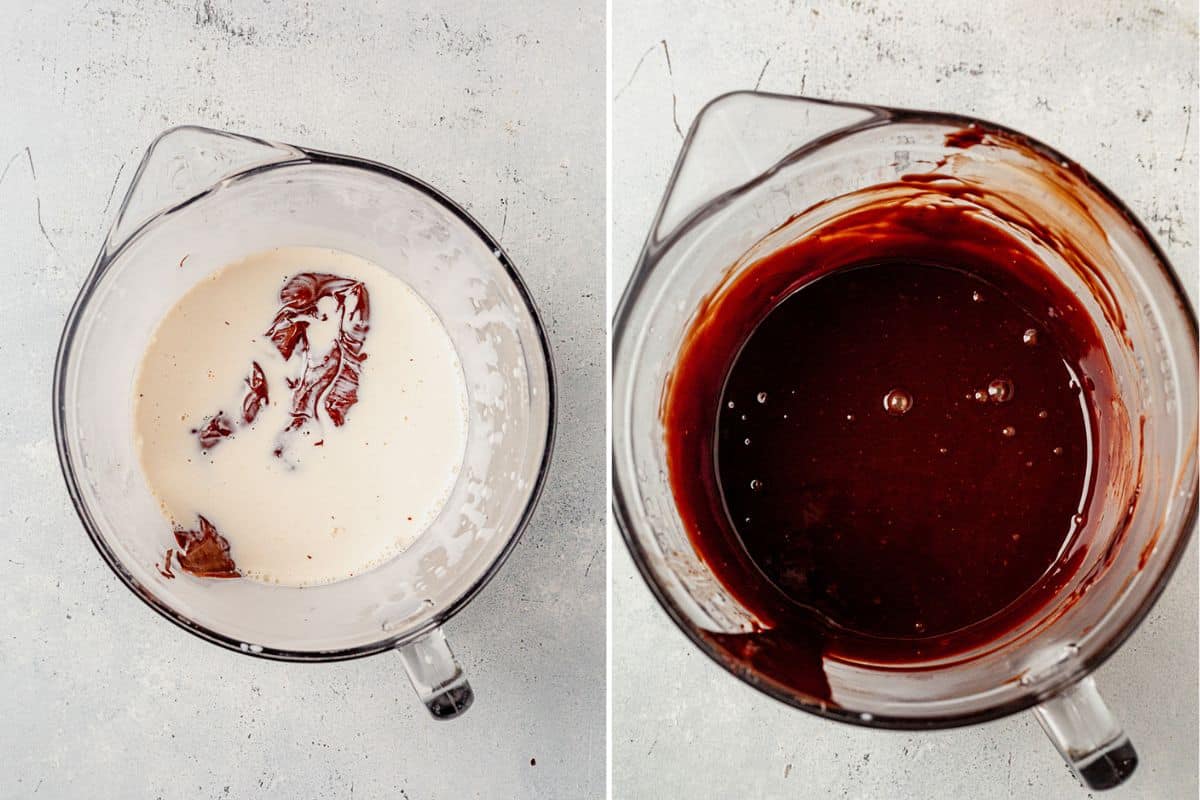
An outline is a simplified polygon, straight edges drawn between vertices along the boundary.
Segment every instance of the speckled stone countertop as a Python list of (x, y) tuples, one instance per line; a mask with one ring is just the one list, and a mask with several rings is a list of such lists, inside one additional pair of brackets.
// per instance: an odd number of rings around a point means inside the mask
[[(1114, 1), (1097, 3), (828, 2), (647, 3), (613, 1), (613, 299), (619, 296), (640, 249), (689, 124), (706, 101), (728, 90), (758, 88), (768, 91), (970, 114), (1023, 130), (1082, 162), (1133, 208), (1163, 247), (1195, 299), (1197, 286), (1197, 17), (1194, 3)], [(970, 798), (974, 800), (1088, 796), (1028, 713), (969, 729), (920, 734), (874, 731), (830, 723), (788, 708), (739, 682), (690, 645), (655, 603), (618, 539), (613, 546), (613, 716), (614, 798)], [(1130, 783), (1103, 796), (1115, 800), (1197, 797), (1197, 550), (1195, 540), (1155, 610), (1122, 650), (1096, 674), (1101, 690), (1133, 740), (1143, 760)]]
[[(11, 384), (0, 420), (0, 510), (4, 530), (0, 582), (0, 798), (46, 798), (596, 798), (604, 795), (605, 618), (604, 472), (604, 4), (571, 7), (555, 2), (492, 6), (468, 3), (292, 3), (220, 0), (103, 0), (89, 3), (4, 3), (0, 42), (0, 271), (5, 289), (0, 341)], [(552, 473), (534, 520), (498, 577), (446, 630), (476, 692), (475, 706), (460, 721), (435, 723), (417, 701), (396, 657), (387, 655), (329, 665), (277, 664), (220, 650), (164, 622), (123, 587), (95, 553), (72, 509), (57, 466), (50, 417), (51, 373), (60, 328), (144, 149), (159, 131), (180, 123), (197, 123), (375, 159), (407, 170), (450, 194), (501, 239), (539, 302), (559, 366), (559, 433)]]

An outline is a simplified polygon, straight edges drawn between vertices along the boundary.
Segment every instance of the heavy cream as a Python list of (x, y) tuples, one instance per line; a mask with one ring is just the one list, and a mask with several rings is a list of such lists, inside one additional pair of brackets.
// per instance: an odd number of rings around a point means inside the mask
[(216, 531), (242, 577), (295, 586), (329, 583), (359, 574), (401, 553), (437, 517), (454, 484), (463, 457), (467, 430), (467, 393), (457, 353), (438, 317), (406, 283), (374, 264), (344, 252), (308, 247), (286, 247), (260, 253), (225, 267), (198, 283), (164, 316), (149, 344), (135, 382), (135, 433), (144, 473), (171, 526), (180, 533), (180, 567), (203, 531)]

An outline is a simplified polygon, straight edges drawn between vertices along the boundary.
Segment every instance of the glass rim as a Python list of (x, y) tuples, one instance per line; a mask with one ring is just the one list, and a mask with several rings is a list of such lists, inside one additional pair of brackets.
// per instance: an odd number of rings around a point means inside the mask
[[(376, 161), (292, 145), (282, 145), (262, 139), (196, 126), (177, 126), (161, 133), (147, 150), (115, 219), (120, 220), (144, 167), (157, 142), (174, 130), (189, 129), (293, 151), (302, 155), (235, 172), (206, 189), (160, 211), (144, 221), (110, 252), (106, 240), (65, 321), (56, 356), (52, 392), (52, 418), (60, 468), (76, 513), (101, 558), (128, 589), (161, 616), (199, 638), (232, 651), (270, 660), (293, 662), (332, 662), (359, 658), (390, 650), (421, 638), (456, 615), (494, 578), (512, 553), (530, 521), (545, 485), (554, 447), (557, 422), (557, 389), (553, 353), (542, 317), (527, 286), (502, 245), (466, 210), (437, 188), (404, 171)], [(311, 164), (358, 168), (398, 181), (430, 198), (468, 228), (496, 257), (532, 320), (546, 373), (547, 419), (540, 461), (525, 504), (502, 549), (465, 591), (421, 626), (360, 645), (328, 650), (302, 650), (247, 643), (198, 623), (159, 599), (128, 571), (109, 546), (82, 495), (68, 443), (64, 386), (78, 325), (98, 283), (113, 262), (153, 224), (226, 186), (240, 183), (270, 171)]]
[[(1013, 136), (1043, 158), (1075, 164), (1087, 184), (1140, 234), (1177, 301), (1191, 334), (1190, 343), (1194, 363), (1197, 349), (1197, 317), (1178, 276), (1164, 252), (1135, 214), (1102, 182), (1076, 162), (1038, 140), (1009, 127), (965, 115), (833, 101), (800, 96), (741, 90), (718, 95), (702, 107), (684, 140), (640, 254), (612, 318), (611, 379), (615, 387), (618, 371), (630, 369), (627, 336), (633, 336), (627, 322), (655, 264), (680, 240), (728, 202), (748, 192), (780, 170), (822, 146), (866, 130), (894, 123), (978, 127)], [(869, 728), (901, 730), (945, 729), (983, 723), (1031, 708), (1095, 671), (1120, 648), (1144, 620), (1167, 586), (1195, 531), (1200, 503), (1196, 467), (1192, 467), (1191, 502), (1173, 532), (1173, 550), (1165, 555), (1161, 574), (1121, 625), (1091, 653), (1043, 687), (976, 711), (925, 717), (913, 717), (859, 712), (831, 704), (817, 703), (751, 671), (732, 668), (728, 657), (702, 634), (655, 577), (650, 555), (638, 536), (629, 498), (632, 477), (624, 473), (617, 455), (617, 432), (629, 430), (616, 416), (614, 403), (610, 464), (612, 477), (611, 504), (614, 520), (641, 577), (662, 609), (696, 647), (724, 670), (745, 683), (784, 704), (817, 716)], [(663, 241), (655, 241), (655, 233), (702, 118), (711, 108), (727, 99), (741, 96), (804, 102), (870, 111), (873, 116), (823, 135), (786, 153), (774, 164), (747, 181), (711, 198), (680, 221)], [(1197, 442), (1193, 436), (1190, 455), (1195, 459)]]

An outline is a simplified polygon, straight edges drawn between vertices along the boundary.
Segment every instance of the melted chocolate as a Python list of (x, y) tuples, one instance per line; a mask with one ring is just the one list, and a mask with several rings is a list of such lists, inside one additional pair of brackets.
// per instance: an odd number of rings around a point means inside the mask
[[(228, 542), (205, 517), (199, 515), (199, 530), (195, 531), (176, 529), (174, 535), (179, 548), (175, 556), (180, 568), (194, 576), (208, 578), (235, 578), (241, 576), (230, 554), (230, 547)], [(166, 572), (170, 572), (168, 551)]]
[[(301, 273), (287, 280), (280, 291), (281, 306), (267, 333), (286, 362), (298, 356), (300, 373), (297, 377), (284, 379), (292, 394), (291, 419), (286, 431), (295, 431), (318, 421), (318, 408), (322, 407), (335, 426), (344, 425), (348, 411), (356, 402), (362, 364), (367, 357), (363, 349), (369, 325), (369, 296), (364, 283), (329, 274)], [(240, 424), (251, 424), (269, 400), (267, 381), (260, 365), (255, 361), (246, 382), (248, 389), (243, 399), (241, 419), (234, 419), (221, 410), (190, 432), (197, 436), (202, 450), (209, 450), (222, 440), (231, 437)], [(326, 298), (334, 299), (339, 317), (339, 332), (327, 350), (319, 354), (312, 353), (307, 331), (311, 320), (319, 314), (319, 302)], [(285, 448), (281, 444), (273, 453), (280, 458)]]
[[(289, 382), (289, 388), (293, 389), (290, 430), (296, 430), (317, 419), (318, 408), (322, 406), (336, 427), (344, 425), (346, 412), (356, 402), (362, 362), (367, 358), (363, 348), (369, 325), (369, 299), (365, 284), (330, 274), (303, 273), (292, 277), (280, 291), (281, 308), (267, 333), (285, 360), (289, 360), (298, 352), (304, 360), (303, 371), (297, 382)], [(318, 303), (323, 298), (334, 298), (340, 318), (338, 334), (325, 354), (312, 354), (307, 334), (309, 319), (319, 314)]]
[[(706, 634), (735, 665), (819, 701), (831, 700), (823, 658), (898, 666), (962, 653), (1006, 635), (1051, 603), (1077, 571), (1086, 548), (1088, 505), (1111, 466), (1096, 458), (1107, 430), (1094, 409), (1118, 397), (1098, 331), (1073, 294), (1023, 241), (978, 213), (984, 190), (938, 176), (920, 175), (874, 189), (873, 195), (739, 272), (704, 302), (684, 342), (662, 405), (668, 465), (677, 508), (698, 553), (732, 595), (758, 619), (759, 630), (745, 634)], [(984, 136), (972, 131), (957, 146), (976, 145)], [(1060, 249), (1071, 243), (1050, 237)]]
[(196, 435), (201, 449), (206, 451), (213, 448), (222, 440), (233, 435), (235, 427), (234, 421), (223, 411), (219, 411), (205, 422), (201, 427), (191, 429), (191, 433)]
[(171, 567), (171, 564), (174, 553), (174, 548), (168, 548), (164, 557), (163, 564), (160, 566), (156, 564), (156, 568), (161, 576), (167, 579), (173, 579), (176, 577)]
[(961, 271), (903, 261), (845, 268), (802, 288), (777, 305), (744, 345), (728, 377), (718, 418), (717, 467), (720, 489), (737, 534), (754, 564), (786, 595), (854, 633), (888, 640), (897, 660), (919, 653), (921, 638), (949, 635), (1002, 611), (1050, 570), (1072, 529), (1087, 487), (1089, 421), (1079, 402), (1080, 386), (1060, 349), (1038, 320), (1009, 299), (1002, 288)]
[(222, 410), (211, 417), (199, 428), (193, 428), (190, 432), (196, 435), (202, 450), (209, 450), (222, 440), (232, 436), (238, 424), (251, 424), (261, 409), (269, 403), (268, 389), (264, 373), (258, 362), (253, 362), (250, 376), (246, 380), (248, 389), (242, 402), (242, 413), (240, 421), (232, 419)]
[(256, 362), (252, 362), (251, 374), (247, 381), (248, 390), (243, 401), (243, 410), (242, 417), (244, 422), (248, 424), (253, 422), (260, 410), (270, 403), (265, 375), (260, 365)]
[[(291, 419), (282, 436), (292, 435), (308, 426), (318, 424), (318, 411), (321, 407), (336, 427), (344, 425), (348, 411), (356, 402), (362, 364), (368, 357), (363, 349), (369, 325), (369, 295), (363, 282), (323, 273), (300, 273), (286, 281), (280, 291), (281, 306), (267, 333), (285, 362), (297, 356), (299, 376), (284, 380), (292, 393)], [(181, 569), (197, 577), (230, 578), (240, 577), (227, 541), (204, 516), (199, 516), (199, 531), (174, 530), (179, 550), (174, 555)], [(192, 429), (202, 450), (208, 451), (225, 439), (233, 436), (238, 426), (252, 424), (270, 399), (266, 376), (259, 363), (253, 361), (239, 418), (234, 419), (221, 410), (207, 419), (201, 427)], [(324, 353), (313, 353), (308, 336), (309, 323), (320, 315), (319, 302), (326, 298), (333, 298), (339, 318), (338, 334)], [(175, 577), (171, 570), (172, 549), (167, 551), (160, 572), (168, 580)], [(272, 451), (274, 456), (282, 459), (287, 444), (282, 438)], [(325, 440), (319, 439), (313, 446), (322, 446)]]

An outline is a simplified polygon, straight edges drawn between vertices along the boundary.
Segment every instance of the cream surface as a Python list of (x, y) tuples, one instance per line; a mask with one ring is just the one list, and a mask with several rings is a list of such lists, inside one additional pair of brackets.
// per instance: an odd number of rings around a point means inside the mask
[[(144, 474), (171, 525), (193, 530), (203, 514), (229, 542), (233, 559), (244, 578), (295, 586), (329, 583), (356, 575), (404, 551), (437, 516), (453, 486), (462, 460), (467, 434), (467, 395), (461, 365), (451, 340), (435, 314), (405, 282), (372, 263), (343, 252), (307, 247), (287, 247), (259, 253), (219, 270), (189, 291), (163, 318), (149, 344), (135, 382), (135, 433)], [(266, 333), (280, 308), (280, 289), (291, 276), (304, 272), (332, 274), (362, 282), (369, 294), (370, 314), (356, 402), (345, 411), (345, 424), (336, 427), (324, 409), (299, 430), (284, 434), (292, 419), (292, 391), (287, 382), (303, 367), (299, 353), (286, 361)], [(308, 337), (315, 355), (338, 334), (338, 304), (327, 297), (309, 321)], [(242, 404), (253, 363), (263, 368), (269, 400), (250, 424), (242, 424)], [(219, 411), (237, 420), (233, 433), (204, 451), (195, 432)]]

